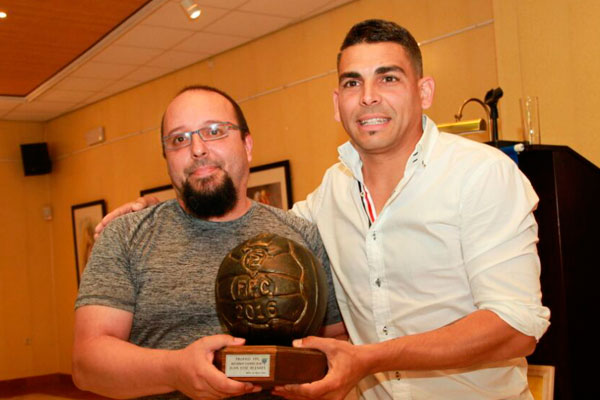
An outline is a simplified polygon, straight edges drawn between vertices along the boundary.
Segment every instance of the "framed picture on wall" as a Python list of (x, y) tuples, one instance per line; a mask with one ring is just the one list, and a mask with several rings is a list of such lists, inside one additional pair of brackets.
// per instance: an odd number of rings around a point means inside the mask
[(81, 277), (86, 265), (94, 243), (94, 228), (102, 219), (106, 212), (106, 207), (104, 199), (75, 205), (71, 206), (73, 232), (75, 253), (77, 281), (79, 286)]
[(175, 192), (171, 184), (167, 184), (169, 185), (165, 185), (153, 188), (141, 190), (140, 192), (140, 196), (151, 195), (158, 198), (161, 202), (164, 201), (176, 198)]
[(293, 203), (292, 196), (289, 160), (282, 161), (250, 168), (250, 174), (248, 184), (247, 193), (248, 197), (262, 203), (267, 204), (287, 210), (292, 207)]

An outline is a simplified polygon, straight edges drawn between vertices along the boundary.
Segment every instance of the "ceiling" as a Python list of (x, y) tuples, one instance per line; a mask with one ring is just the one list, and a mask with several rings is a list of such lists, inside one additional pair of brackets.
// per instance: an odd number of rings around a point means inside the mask
[(202, 10), (202, 15), (196, 20), (190, 20), (177, 0), (0, 0), (0, 10), (7, 13), (8, 17), (0, 22), (0, 120), (45, 121), (187, 66), (292, 24), (354, 0), (195, 0)]

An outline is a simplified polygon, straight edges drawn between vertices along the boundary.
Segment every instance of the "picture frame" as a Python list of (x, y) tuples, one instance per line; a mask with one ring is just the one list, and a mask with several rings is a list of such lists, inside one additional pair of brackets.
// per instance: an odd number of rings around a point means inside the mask
[(82, 274), (85, 268), (94, 243), (94, 228), (102, 219), (106, 213), (106, 205), (104, 200), (97, 200), (90, 202), (74, 205), (71, 208), (73, 236), (74, 240), (74, 255), (75, 253), (77, 283), (79, 287)]
[(529, 387), (531, 392), (534, 396), (534, 398), (544, 400), (549, 400), (554, 398), (555, 367), (548, 365), (537, 365), (529, 364), (528, 366), (527, 375)]
[(151, 195), (157, 198), (162, 202), (168, 200), (176, 198), (176, 194), (172, 184), (164, 185), (152, 188), (140, 190), (140, 196)]
[(287, 210), (291, 208), (293, 204), (291, 185), (291, 177), (289, 160), (286, 160), (258, 166), (250, 168), (250, 173), (247, 190), (247, 196), (256, 201), (267, 204)]

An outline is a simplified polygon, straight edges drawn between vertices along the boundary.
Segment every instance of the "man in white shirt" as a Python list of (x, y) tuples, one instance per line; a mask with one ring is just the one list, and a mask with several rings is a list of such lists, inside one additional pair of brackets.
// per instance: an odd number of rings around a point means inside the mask
[(533, 352), (536, 342), (548, 328), (549, 310), (542, 306), (539, 280), (540, 266), (537, 254), (537, 225), (532, 213), (539, 201), (529, 182), (510, 159), (492, 147), (438, 131), (434, 122), (422, 114), (433, 102), (434, 80), (423, 76), (420, 48), (407, 30), (391, 22), (370, 19), (354, 26), (346, 37), (338, 57), (339, 86), (334, 93), (335, 114), (351, 138), (339, 148), (341, 162), (328, 169), (319, 188), (293, 208), (297, 214), (316, 223), (333, 265), (336, 295), (352, 343), (312, 337), (297, 341), (294, 346), (318, 348), (327, 354), (330, 367), (328, 375), (318, 383), (278, 387), (275, 393), (291, 399), (340, 399), (356, 385), (363, 399), (532, 399), (527, 386), (525, 356)]
[[(317, 224), (332, 264), (336, 294), (351, 342), (312, 337), (296, 341), (294, 346), (318, 348), (327, 354), (330, 370), (323, 380), (309, 384), (279, 386), (274, 393), (292, 399), (341, 399), (355, 387), (363, 399), (532, 399), (527, 386), (525, 356), (531, 353), (549, 325), (549, 310), (542, 306), (539, 280), (540, 266), (537, 254), (537, 226), (533, 215), (538, 199), (531, 186), (515, 164), (495, 148), (437, 131), (436, 125), (422, 113), (433, 101), (434, 80), (423, 76), (421, 54), (416, 41), (408, 31), (392, 22), (369, 19), (354, 26), (345, 39), (338, 57), (339, 86), (334, 93), (335, 114), (348, 133), (351, 141), (339, 147), (340, 162), (328, 169), (319, 188), (292, 211)], [(117, 209), (116, 214), (141, 207), (146, 200)]]

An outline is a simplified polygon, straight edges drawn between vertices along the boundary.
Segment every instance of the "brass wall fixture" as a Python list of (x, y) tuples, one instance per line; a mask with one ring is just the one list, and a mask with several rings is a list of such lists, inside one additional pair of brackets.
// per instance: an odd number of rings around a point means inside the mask
[(478, 119), (469, 120), (463, 121), (457, 121), (453, 123), (438, 124), (437, 126), (439, 130), (450, 133), (457, 134), (471, 134), (487, 132), (487, 128), (488, 124), (484, 119), (480, 118)]
[[(438, 124), (438, 129), (451, 133), (460, 134), (468, 134), (486, 132), (489, 128), (490, 140), (497, 148), (498, 140), (498, 129), (497, 125), (498, 117), (497, 103), (504, 93), (500, 87), (495, 89), (491, 89), (486, 93), (484, 101), (477, 98), (469, 98), (462, 103), (455, 117), (455, 123)], [(486, 114), (486, 120), (482, 119), (477, 119), (465, 121), (461, 121), (464, 107), (472, 101), (482, 106)]]

